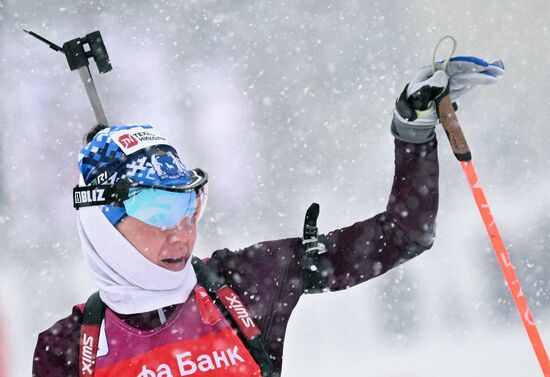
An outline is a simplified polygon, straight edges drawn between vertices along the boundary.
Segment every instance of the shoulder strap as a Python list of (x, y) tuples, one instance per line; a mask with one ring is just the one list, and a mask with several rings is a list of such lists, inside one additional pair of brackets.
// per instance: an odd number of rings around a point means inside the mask
[(99, 292), (94, 292), (87, 301), (84, 307), (82, 324), (80, 333), (79, 356), (79, 377), (93, 377), (95, 373), (95, 362), (98, 349), (99, 337), (101, 324), (105, 315), (105, 305), (99, 296)]
[(276, 370), (263, 342), (260, 330), (244, 303), (231, 287), (227, 285), (224, 279), (216, 274), (199, 258), (194, 256), (192, 259), (192, 263), (197, 276), (198, 283), (205, 288), (231, 324), (245, 344), (248, 350), (261, 369), (262, 377), (276, 377), (280, 375)]
[(305, 217), (302, 242), (304, 246), (304, 264), (303, 268), (304, 274), (304, 293), (316, 293), (323, 292), (328, 286), (328, 276), (321, 265), (319, 255), (327, 251), (324, 242), (324, 236), (318, 236), (317, 220), (320, 211), (320, 207), (318, 203), (312, 203), (308, 209)]

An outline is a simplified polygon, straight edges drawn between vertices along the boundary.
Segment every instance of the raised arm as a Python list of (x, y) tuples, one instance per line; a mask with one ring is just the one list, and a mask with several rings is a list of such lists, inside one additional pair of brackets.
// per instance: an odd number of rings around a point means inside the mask
[(328, 288), (333, 291), (347, 288), (379, 275), (430, 248), (435, 236), (435, 221), (438, 205), (438, 174), (437, 145), (434, 130), (439, 121), (436, 106), (440, 99), (449, 94), (453, 101), (476, 86), (492, 84), (502, 75), (504, 68), (501, 62), (488, 63), (481, 59), (467, 56), (451, 58), (445, 73), (442, 63), (435, 63), (436, 73), (431, 66), (423, 67), (406, 86), (396, 102), (391, 130), (395, 138), (395, 172), (393, 185), (386, 210), (370, 219), (355, 224), (349, 227), (331, 232), (326, 237), (327, 252), (320, 256), (320, 267), (328, 276)]
[(395, 138), (395, 170), (393, 184), (386, 210), (369, 219), (356, 223), (351, 226), (333, 231), (326, 235), (325, 244), (328, 250), (320, 255), (319, 268), (328, 276), (328, 289), (332, 291), (344, 289), (373, 278), (418, 255), (432, 246), (435, 235), (435, 222), (438, 206), (438, 172), (437, 143), (434, 132), (438, 119), (434, 104), (437, 99), (449, 90), (449, 77), (440, 70), (433, 75), (423, 68), (405, 88), (396, 103), (391, 127), (391, 131)]
[(395, 139), (395, 171), (392, 188), (386, 210), (369, 219), (354, 224), (348, 227), (336, 230), (326, 235), (327, 252), (320, 255), (320, 265), (328, 274), (329, 289), (333, 291), (347, 288), (379, 275), (407, 260), (411, 259), (431, 247), (435, 236), (435, 222), (438, 206), (438, 172), (437, 143), (436, 139), (420, 144), (409, 143)]

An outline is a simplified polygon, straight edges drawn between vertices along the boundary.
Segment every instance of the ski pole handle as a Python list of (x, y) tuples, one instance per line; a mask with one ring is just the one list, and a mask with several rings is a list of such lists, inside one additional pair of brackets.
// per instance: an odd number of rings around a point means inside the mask
[[(436, 104), (439, 117), (450, 143), (454, 154), (458, 161), (471, 161), (471, 153), (453, 107), (449, 92), (447, 90), (447, 94), (438, 101), (436, 98)], [(443, 63), (442, 71), (446, 72), (448, 64), (456, 49), (457, 43), (456, 39), (450, 35), (446, 35), (440, 39), (435, 48), (432, 59), (432, 73), (435, 74), (436, 70), (436, 58), (437, 52), (442, 42), (446, 40), (450, 40), (452, 44), (452, 49), (447, 58)]]
[(458, 161), (471, 161), (471, 153), (452, 104), (449, 93), (438, 102), (438, 111), (440, 120), (447, 136), (454, 154)]

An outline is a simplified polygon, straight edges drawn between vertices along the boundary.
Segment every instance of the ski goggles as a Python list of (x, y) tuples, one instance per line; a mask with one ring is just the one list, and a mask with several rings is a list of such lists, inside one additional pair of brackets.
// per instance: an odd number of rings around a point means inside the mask
[(120, 179), (113, 185), (100, 185), (78, 186), (73, 189), (73, 206), (77, 209), (83, 207), (99, 205), (110, 205), (120, 207), (124, 207), (126, 214), (150, 225), (161, 228), (170, 228), (175, 226), (185, 219), (189, 219), (190, 223), (196, 223), (202, 215), (206, 206), (208, 191), (207, 183), (208, 179), (207, 173), (199, 169), (191, 170), (192, 179), (188, 184), (176, 186), (166, 186), (144, 185), (136, 183), (128, 179)]

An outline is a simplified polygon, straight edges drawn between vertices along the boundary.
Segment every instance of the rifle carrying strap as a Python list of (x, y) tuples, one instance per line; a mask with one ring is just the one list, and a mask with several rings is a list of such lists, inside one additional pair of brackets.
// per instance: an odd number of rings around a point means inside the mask
[(101, 324), (105, 315), (106, 306), (100, 298), (99, 292), (96, 292), (90, 296), (86, 303), (84, 308), (82, 324), (80, 333), (79, 352), (79, 377), (93, 377), (95, 373), (95, 364), (98, 347)]

